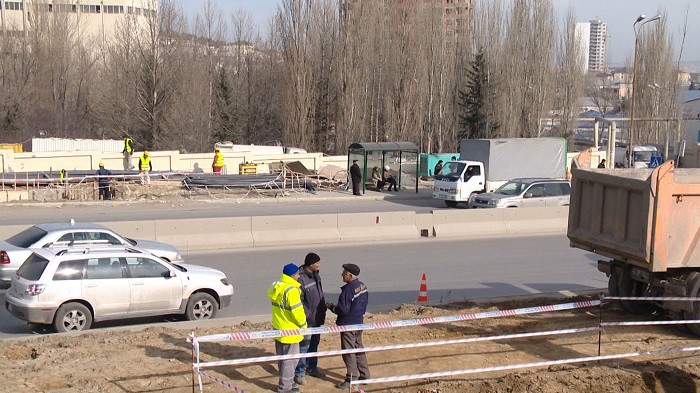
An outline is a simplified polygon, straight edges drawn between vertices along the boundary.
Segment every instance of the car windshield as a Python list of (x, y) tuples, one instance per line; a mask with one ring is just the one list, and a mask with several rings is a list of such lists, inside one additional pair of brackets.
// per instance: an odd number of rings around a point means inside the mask
[(452, 162), (452, 161), (444, 164), (440, 173), (434, 177), (438, 180), (445, 180), (454, 181), (455, 179), (460, 177), (464, 170), (467, 164), (460, 162)]
[(37, 242), (47, 234), (47, 232), (35, 226), (33, 226), (21, 232), (20, 232), (6, 240), (9, 243), (17, 247), (27, 248)]
[(518, 181), (510, 181), (498, 188), (495, 192), (497, 194), (513, 196), (518, 195), (531, 183), (526, 183)]

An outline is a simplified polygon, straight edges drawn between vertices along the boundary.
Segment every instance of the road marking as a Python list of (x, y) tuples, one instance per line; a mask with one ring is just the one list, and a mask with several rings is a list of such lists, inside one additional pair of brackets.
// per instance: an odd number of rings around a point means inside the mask
[(538, 294), (542, 292), (540, 291), (523, 284), (513, 283), (510, 284), (513, 286), (519, 288), (529, 293), (534, 294)]

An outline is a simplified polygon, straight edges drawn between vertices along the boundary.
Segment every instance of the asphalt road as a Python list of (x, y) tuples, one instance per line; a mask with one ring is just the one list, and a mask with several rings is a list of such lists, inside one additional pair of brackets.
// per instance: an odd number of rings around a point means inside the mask
[(425, 198), (416, 199), (416, 192), (403, 190), (396, 194), (391, 194), (384, 200), (376, 200), (369, 196), (355, 198), (345, 193), (321, 193), (316, 197), (277, 199), (268, 198), (260, 201), (252, 200), (242, 203), (231, 201), (195, 201), (178, 199), (174, 201), (113, 202), (103, 203), (99, 202), (63, 204), (57, 203), (41, 203), (19, 204), (12, 206), (0, 206), (0, 213), (2, 217), (2, 225), (25, 225), (49, 222), (68, 221), (71, 217), (77, 221), (98, 222), (175, 219), (186, 219), (224, 217), (324, 214), (341, 213), (401, 211), (414, 211), (428, 214), (431, 210), (444, 208), (444, 202), (428, 198), (427, 190), (420, 191)]
[[(506, 296), (514, 296), (602, 289), (606, 287), (606, 276), (596, 270), (597, 255), (570, 248), (565, 234), (545, 236), (531, 236), (445, 240), (427, 238), (409, 242), (354, 244), (337, 244), (307, 247), (287, 247), (192, 253), (184, 255), (188, 262), (213, 267), (224, 271), (232, 281), (236, 292), (231, 307), (220, 311), (218, 318), (269, 315), (270, 307), (266, 294), (269, 284), (278, 278), (284, 265), (289, 262), (302, 263), (307, 252), (314, 251), (322, 257), (321, 272), (327, 299), (336, 301), (342, 283), (340, 275), (343, 263), (357, 263), (361, 268), (360, 278), (370, 289), (370, 312), (386, 311), (404, 303), (416, 301), (422, 274), (427, 274), (429, 303), (436, 303)], [(0, 338), (15, 337), (47, 331), (34, 328), (15, 318), (2, 309), (0, 313)], [(98, 324), (97, 328), (125, 324), (112, 322), (108, 324)], [(163, 317), (145, 322), (163, 322)]]

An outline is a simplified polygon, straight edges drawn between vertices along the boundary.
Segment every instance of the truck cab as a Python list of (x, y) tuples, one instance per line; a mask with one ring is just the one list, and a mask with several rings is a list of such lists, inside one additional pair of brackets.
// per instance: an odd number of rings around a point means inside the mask
[(454, 207), (461, 202), (468, 203), (471, 196), (485, 191), (486, 180), (483, 162), (473, 161), (449, 161), (443, 165), (443, 167), (439, 174), (435, 174), (435, 179), (433, 193), (433, 198), (444, 200), (447, 207)]

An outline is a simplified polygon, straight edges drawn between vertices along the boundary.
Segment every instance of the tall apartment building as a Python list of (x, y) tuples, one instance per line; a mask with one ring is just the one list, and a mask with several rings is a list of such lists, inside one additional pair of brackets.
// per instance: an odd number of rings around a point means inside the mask
[(17, 35), (28, 31), (37, 18), (37, 14), (41, 14), (56, 17), (60, 16), (68, 18), (78, 26), (82, 36), (87, 37), (100, 37), (107, 40), (114, 35), (117, 24), (127, 16), (133, 16), (139, 25), (145, 26), (149, 18), (155, 18), (157, 10), (157, 0), (0, 0), (0, 26), (2, 34)]
[(596, 19), (588, 22), (577, 23), (575, 31), (585, 57), (584, 72), (604, 72), (607, 68), (606, 58), (607, 42), (607, 25), (600, 20)]

